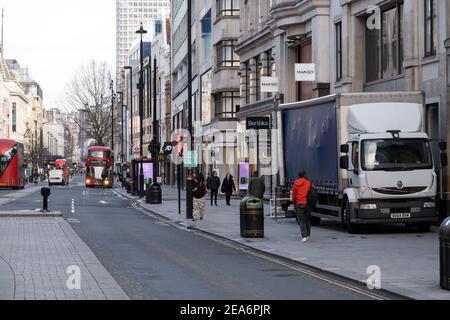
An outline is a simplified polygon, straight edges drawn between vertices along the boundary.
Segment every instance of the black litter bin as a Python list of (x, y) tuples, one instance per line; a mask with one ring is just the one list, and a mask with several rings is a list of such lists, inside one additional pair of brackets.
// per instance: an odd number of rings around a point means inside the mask
[(241, 231), (241, 237), (246, 238), (264, 238), (264, 208), (263, 201), (260, 199), (252, 197), (246, 197), (241, 203), (240, 209)]
[(161, 204), (162, 202), (162, 191), (160, 185), (155, 183), (150, 186), (148, 184), (146, 191), (146, 203), (151, 204)]
[(450, 290), (450, 217), (445, 220), (440, 229), (440, 270), (441, 286), (443, 289)]

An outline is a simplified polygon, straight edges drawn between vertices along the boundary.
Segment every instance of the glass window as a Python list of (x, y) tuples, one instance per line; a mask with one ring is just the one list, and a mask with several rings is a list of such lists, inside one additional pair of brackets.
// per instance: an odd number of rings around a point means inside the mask
[(342, 80), (342, 23), (340, 22), (335, 25), (336, 31), (336, 54), (335, 52), (336, 58), (336, 81), (338, 81)]
[(239, 67), (239, 58), (237, 54), (235, 52), (235, 47), (237, 40), (223, 40), (216, 45), (217, 61), (217, 66), (220, 67)]
[(12, 130), (13, 132), (17, 132), (17, 107), (16, 103), (12, 103)]
[(14, 147), (8, 150), (4, 153), (0, 155), (0, 177), (3, 176), (3, 175), (10, 164), (16, 155), (17, 153), (17, 146), (14, 146)]
[(365, 42), (366, 44), (366, 81), (368, 82), (383, 79), (388, 79), (392, 77), (403, 73), (403, 32), (402, 28), (403, 20), (403, 4), (399, 4), (381, 12), (381, 30), (366, 28)]
[(240, 7), (239, 0), (216, 0), (216, 8), (217, 16), (238, 16), (240, 13)]
[(437, 0), (424, 0), (424, 4), (425, 18), (424, 22), (425, 24), (424, 28), (425, 44), (425, 56), (432, 56), (436, 55), (436, 50), (438, 33), (436, 9), (437, 9)]
[(111, 154), (111, 152), (107, 151), (89, 151), (89, 157), (98, 158), (110, 158)]
[(352, 163), (354, 168), (358, 170), (359, 170), (359, 144), (358, 142), (354, 142), (353, 144), (352, 142)]
[(201, 118), (203, 125), (206, 125), (210, 123), (212, 118), (211, 113), (211, 70), (210, 70), (201, 76)]
[(234, 118), (236, 113), (236, 107), (239, 103), (240, 96), (239, 92), (222, 92), (215, 95), (215, 114), (216, 118)]
[(261, 99), (261, 77), (263, 76), (264, 68), (262, 68), (260, 55), (255, 58), (255, 63), (256, 73), (255, 71), (256, 77), (256, 101), (262, 100)]
[(363, 142), (363, 157), (362, 161), (364, 171), (408, 171), (418, 169), (432, 169), (433, 167), (430, 144), (427, 139), (405, 139), (401, 140), (389, 139), (384, 140), (369, 140)]

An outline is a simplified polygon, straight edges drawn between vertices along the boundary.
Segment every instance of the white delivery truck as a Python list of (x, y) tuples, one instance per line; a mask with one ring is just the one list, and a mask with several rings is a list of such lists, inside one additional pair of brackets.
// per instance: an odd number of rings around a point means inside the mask
[[(359, 226), (364, 224), (401, 223), (418, 227), (423, 231), (428, 231), (431, 224), (439, 219), (436, 201), (438, 181), (432, 149), (432, 143), (424, 129), (424, 94), (420, 92), (364, 93), (338, 94), (303, 102), (280, 105), (283, 117), (284, 160), (287, 180), (291, 182), (296, 179), (299, 171), (305, 170), (308, 176), (314, 183), (319, 194), (319, 201), (313, 213), (313, 223), (317, 225), (322, 218), (337, 220), (351, 233), (358, 232)], [(447, 166), (446, 143), (439, 143), (441, 157), (439, 166)]]

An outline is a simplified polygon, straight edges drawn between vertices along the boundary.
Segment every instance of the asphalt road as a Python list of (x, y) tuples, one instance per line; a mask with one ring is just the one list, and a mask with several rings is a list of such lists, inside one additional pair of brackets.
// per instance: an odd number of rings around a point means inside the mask
[[(207, 300), (262, 299), (267, 300), (342, 299), (347, 300), (352, 299), (365, 300), (374, 298), (359, 291), (353, 290), (344, 285), (337, 284), (293, 269), (272, 261), (246, 253), (238, 248), (227, 246), (192, 232), (171, 226), (136, 209), (133, 201), (119, 196), (110, 190), (96, 189), (86, 189), (78, 177), (69, 187), (53, 187), (49, 205), (51, 210), (61, 211), (77, 233), (87, 244), (131, 299), (177, 300), (181, 299), (196, 300)], [(15, 202), (2, 206), (1, 210), (34, 210), (42, 206), (39, 192)]]

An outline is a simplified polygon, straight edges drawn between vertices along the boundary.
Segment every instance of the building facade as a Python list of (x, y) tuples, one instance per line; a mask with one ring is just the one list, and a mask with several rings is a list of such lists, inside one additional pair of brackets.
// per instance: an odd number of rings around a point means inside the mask
[[(171, 142), (172, 125), (171, 108), (171, 49), (170, 45), (171, 37), (171, 27), (170, 17), (168, 16), (161, 20), (161, 26), (160, 33), (156, 34), (151, 44), (152, 81), (151, 85), (152, 89), (151, 100), (152, 111), (153, 113), (155, 100), (156, 102), (156, 115), (158, 136), (156, 137), (163, 147), (166, 142)], [(164, 184), (170, 184), (171, 176), (171, 168), (169, 158), (160, 158), (159, 169), (160, 176)], [(151, 123), (152, 132), (153, 134), (153, 123)], [(154, 85), (156, 82), (156, 88)]]
[[(195, 146), (199, 161), (199, 167), (205, 176), (215, 170), (222, 180), (228, 172), (237, 178), (238, 172), (238, 166), (236, 154), (237, 146), (235, 139), (231, 138), (237, 127), (236, 113), (239, 105), (239, 59), (234, 50), (239, 34), (239, 1), (234, 1), (192, 1), (192, 61), (188, 62), (187, 23), (187, 1), (172, 1), (172, 125), (173, 129), (188, 128), (188, 63), (192, 65), (192, 94), (193, 124), (196, 132), (195, 141)], [(176, 169), (173, 165), (173, 185), (176, 181)], [(183, 180), (185, 175), (182, 170)]]
[[(374, 0), (346, 1), (312, 1), (262, 0), (254, 2), (241, 0), (241, 32), (237, 49), (241, 62), (241, 106), (239, 117), (243, 122), (248, 116), (261, 115), (270, 117), (273, 129), (280, 129), (282, 125), (276, 110), (278, 104), (305, 100), (339, 92), (422, 91), (426, 94), (426, 127), (431, 138), (448, 141), (448, 127), (449, 87), (450, 3), (445, 0), (380, 1)], [(279, 174), (271, 178), (273, 185), (284, 184), (282, 152), (278, 147), (280, 140), (272, 135), (272, 142), (266, 144), (271, 146), (272, 160), (278, 161)], [(315, 63), (316, 81), (308, 82), (295, 82), (295, 63)], [(279, 91), (270, 96), (261, 92), (261, 79), (264, 75), (278, 77)], [(448, 190), (449, 176), (446, 170), (439, 170), (442, 179), (441, 200), (448, 203)], [(257, 163), (264, 162), (258, 158)]]
[(170, 0), (141, 0), (137, 1), (131, 0), (116, 0), (116, 71), (117, 82), (119, 85), (122, 80), (121, 75), (123, 67), (127, 65), (129, 52), (130, 49), (139, 36), (136, 32), (139, 28), (141, 22), (145, 22), (159, 18), (167, 13), (170, 7)]

